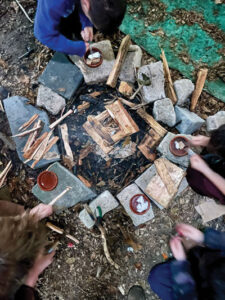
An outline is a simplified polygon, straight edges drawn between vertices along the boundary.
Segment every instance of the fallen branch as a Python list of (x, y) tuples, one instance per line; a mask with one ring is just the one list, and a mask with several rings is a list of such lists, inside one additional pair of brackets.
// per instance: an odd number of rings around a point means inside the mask
[(190, 110), (193, 112), (195, 109), (199, 98), (202, 92), (206, 79), (208, 73), (208, 69), (200, 69), (197, 76), (197, 80), (195, 89), (192, 96)]
[(0, 174), (0, 188), (2, 187), (6, 178), (8, 173), (12, 167), (12, 163), (13, 162), (9, 161), (5, 168)]
[[(46, 227), (47, 227), (53, 231), (58, 233), (60, 234), (64, 234), (64, 230), (56, 226), (49, 222), (46, 223)], [(78, 244), (79, 244), (79, 242), (76, 238), (69, 234), (65, 234), (66, 237)]]
[(34, 114), (29, 120), (19, 127), (18, 131), (21, 131), (23, 129), (24, 130), (28, 128), (39, 116), (38, 114)]
[(49, 126), (50, 129), (54, 129), (58, 124), (68, 116), (73, 113), (73, 111), (71, 108), (70, 110), (57, 120)]
[(33, 24), (34, 23), (30, 18), (25, 10), (18, 0), (15, 0), (18, 5), (28, 20)]

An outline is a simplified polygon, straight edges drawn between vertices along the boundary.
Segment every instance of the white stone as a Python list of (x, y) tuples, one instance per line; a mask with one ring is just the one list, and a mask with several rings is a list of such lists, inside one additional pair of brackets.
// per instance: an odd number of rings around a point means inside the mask
[(207, 131), (210, 132), (219, 128), (220, 126), (225, 124), (225, 111), (220, 111), (218, 112), (212, 116), (209, 116), (206, 121), (207, 127)]
[(164, 85), (165, 82), (164, 75), (163, 65), (161, 61), (158, 62), (149, 64), (149, 65), (142, 66), (139, 70), (138, 75), (138, 79), (143, 80), (143, 78), (142, 74), (144, 74), (150, 78), (151, 84), (148, 86), (144, 86), (141, 90), (144, 102), (149, 103), (153, 102), (157, 100), (166, 98), (165, 94)]
[(45, 108), (48, 112), (54, 115), (56, 115), (65, 107), (66, 103), (65, 99), (56, 93), (46, 86), (40, 85), (38, 89), (38, 93), (36, 102), (37, 106)]
[(151, 205), (149, 210), (144, 214), (142, 215), (138, 215), (133, 212), (130, 208), (130, 201), (132, 197), (138, 194), (142, 194), (141, 190), (140, 190), (136, 184), (131, 184), (120, 192), (116, 197), (118, 198), (120, 202), (123, 206), (127, 213), (129, 215), (133, 222), (135, 226), (137, 226), (146, 222), (154, 218), (154, 213)]
[(178, 99), (177, 104), (181, 106), (183, 106), (189, 99), (189, 98), (193, 92), (195, 88), (195, 87), (191, 80), (187, 79), (179, 79), (181, 80), (176, 80), (174, 83), (174, 88)]
[(172, 102), (169, 98), (165, 98), (165, 99), (155, 101), (154, 104), (153, 110), (153, 114), (154, 118), (158, 121), (160, 121), (169, 126), (172, 127), (176, 124), (176, 115), (174, 109), (173, 103)]
[[(94, 214), (95, 214), (97, 206), (100, 206), (102, 211), (102, 216), (103, 216), (110, 211), (116, 208), (119, 204), (117, 201), (109, 191), (105, 191), (102, 193), (95, 199), (89, 204), (89, 206)], [(79, 217), (86, 227), (90, 229), (91, 228), (94, 226), (94, 222), (87, 212), (86, 209), (85, 209), (80, 212)]]

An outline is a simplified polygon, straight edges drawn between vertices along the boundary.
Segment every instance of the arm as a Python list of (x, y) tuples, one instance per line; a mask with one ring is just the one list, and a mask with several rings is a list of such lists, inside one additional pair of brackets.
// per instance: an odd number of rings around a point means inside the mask
[(210, 180), (221, 192), (222, 193), (225, 195), (225, 179), (220, 175), (213, 171), (202, 158), (198, 155), (194, 155), (190, 158), (191, 166), (192, 168), (197, 170), (200, 172)]
[(89, 19), (84, 13), (82, 9), (81, 5), (79, 5), (79, 13), (80, 21), (82, 26), (82, 30), (86, 27), (93, 27), (93, 25)]
[(210, 140), (210, 137), (203, 136), (201, 135), (196, 135), (198, 136), (193, 136), (192, 139), (189, 140), (190, 146), (199, 146), (206, 147), (208, 144)]
[(60, 21), (64, 11), (63, 0), (62, 3), (53, 1), (43, 1), (39, 0), (35, 20), (34, 29), (34, 33), (36, 37), (39, 41), (53, 50), (67, 54), (83, 56), (86, 50), (86, 46), (84, 41), (73, 41), (68, 39), (60, 33), (59, 28)]

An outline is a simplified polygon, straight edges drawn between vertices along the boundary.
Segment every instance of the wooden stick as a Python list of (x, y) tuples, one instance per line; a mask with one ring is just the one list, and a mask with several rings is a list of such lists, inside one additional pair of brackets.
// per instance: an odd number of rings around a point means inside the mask
[(30, 148), (30, 149), (26, 151), (23, 155), (24, 158), (27, 159), (31, 158), (32, 159), (36, 152), (36, 151), (44, 139), (47, 137), (48, 133), (49, 132), (44, 132), (42, 136), (38, 138)]
[(65, 190), (56, 197), (50, 201), (51, 202), (47, 205), (52, 205), (52, 206), (61, 198), (70, 190), (71, 190), (71, 187), (67, 187)]
[(64, 147), (66, 152), (66, 154), (73, 162), (73, 154), (70, 146), (69, 143), (68, 129), (67, 124), (61, 124), (63, 125), (59, 126), (61, 131), (62, 137), (64, 143)]
[(59, 137), (54, 137), (50, 140), (49, 141), (49, 142), (45, 150), (44, 155), (51, 149), (54, 144), (56, 144), (59, 139)]
[[(56, 232), (60, 234), (64, 234), (64, 230), (56, 226), (49, 222), (47, 222), (46, 225), (47, 227)], [(76, 243), (79, 244), (79, 242), (76, 238), (69, 234), (66, 234), (65, 236)]]
[(116, 86), (117, 80), (122, 66), (129, 48), (131, 41), (130, 37), (128, 34), (122, 41), (122, 42), (119, 49), (115, 63), (111, 72), (109, 76), (107, 81), (107, 85), (111, 86), (113, 88), (117, 87)]
[(21, 137), (29, 134), (36, 131), (41, 128), (41, 126), (37, 126), (39, 127), (33, 128), (31, 129), (18, 134), (12, 136), (13, 138), (16, 137)]
[(18, 5), (28, 20), (33, 24), (34, 23), (28, 15), (24, 8), (23, 7), (18, 0), (15, 0)]
[(165, 77), (166, 81), (168, 84), (168, 94), (167, 96), (172, 100), (173, 104), (176, 104), (177, 100), (177, 98), (176, 94), (174, 90), (173, 84), (170, 72), (167, 60), (165, 55), (164, 50), (161, 50), (162, 53), (161, 56), (163, 62), (164, 72)]
[(206, 79), (208, 73), (208, 69), (204, 68), (206, 69), (200, 69), (197, 75), (197, 79), (196, 86), (191, 99), (191, 103), (190, 110), (193, 112), (195, 109), (198, 101), (203, 89)]
[(8, 173), (12, 167), (12, 163), (10, 160), (4, 169), (0, 174), (0, 189), (4, 183), (5, 180)]
[(128, 99), (133, 100), (143, 87), (145, 85), (141, 84), (134, 93), (134, 94)]
[(42, 142), (36, 153), (33, 157), (35, 160), (31, 166), (31, 168), (34, 168), (36, 165), (43, 157), (47, 146), (50, 138), (52, 134), (53, 130), (49, 132), (47, 136)]
[(32, 126), (32, 123), (40, 116), (38, 114), (34, 114), (29, 120), (19, 127), (18, 131), (21, 131), (23, 128), (23, 130), (30, 126), (31, 124)]
[[(38, 131), (36, 131), (30, 134), (26, 143), (24, 147), (22, 152), (25, 152), (30, 149), (30, 148), (34, 142), (38, 134)], [(34, 124), (33, 128), (35, 128), (41, 125), (41, 120), (39, 120)]]
[(50, 129), (54, 129), (58, 124), (68, 116), (73, 113), (73, 111), (71, 108), (70, 110), (57, 120), (49, 126)]

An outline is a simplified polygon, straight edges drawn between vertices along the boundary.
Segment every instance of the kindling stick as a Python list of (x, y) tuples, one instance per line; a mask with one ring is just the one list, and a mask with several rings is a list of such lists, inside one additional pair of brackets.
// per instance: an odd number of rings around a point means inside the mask
[(53, 199), (51, 201), (48, 205), (52, 205), (52, 206), (63, 196), (71, 189), (71, 187), (67, 187), (65, 190), (56, 197)]
[[(64, 234), (64, 230), (56, 226), (49, 222), (47, 222), (46, 225), (47, 227), (56, 232), (60, 234)], [(69, 234), (65, 234), (66, 237), (78, 244), (79, 244), (79, 240), (76, 239), (76, 238)]]
[(50, 129), (54, 129), (58, 124), (68, 116), (74, 112), (71, 108), (70, 110), (57, 120), (50, 125), (49, 127)]

